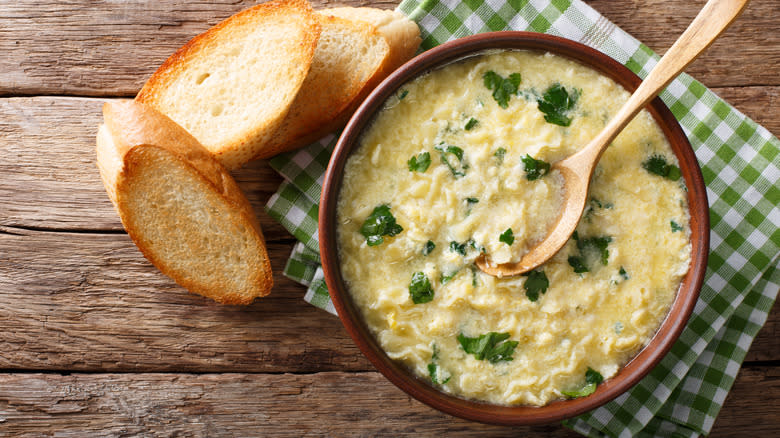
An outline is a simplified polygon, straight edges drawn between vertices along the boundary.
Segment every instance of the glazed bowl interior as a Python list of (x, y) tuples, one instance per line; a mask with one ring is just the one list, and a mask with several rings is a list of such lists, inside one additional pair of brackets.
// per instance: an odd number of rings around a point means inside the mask
[(697, 299), (706, 267), (709, 244), (708, 204), (701, 172), (692, 149), (680, 126), (660, 99), (655, 98), (647, 108), (663, 131), (678, 159), (687, 190), (691, 232), (691, 264), (666, 317), (650, 342), (612, 378), (599, 385), (595, 393), (586, 397), (556, 401), (541, 407), (523, 406), (502, 406), (464, 399), (442, 392), (387, 356), (363, 321), (344, 284), (339, 265), (336, 225), (337, 202), (347, 158), (358, 145), (361, 134), (385, 101), (407, 82), (431, 70), (470, 56), (494, 49), (513, 49), (549, 52), (575, 60), (614, 80), (632, 93), (642, 81), (624, 66), (598, 51), (570, 40), (542, 34), (522, 32), (494, 32), (467, 37), (447, 43), (425, 52), (403, 66), (383, 82), (366, 100), (354, 115), (340, 137), (325, 176), (319, 213), (319, 235), (323, 269), (331, 298), (345, 327), (360, 349), (383, 375), (400, 388), (420, 401), (449, 414), (480, 422), (509, 425), (524, 425), (549, 423), (581, 414), (604, 404), (632, 387), (656, 365), (670, 349), (685, 326)]

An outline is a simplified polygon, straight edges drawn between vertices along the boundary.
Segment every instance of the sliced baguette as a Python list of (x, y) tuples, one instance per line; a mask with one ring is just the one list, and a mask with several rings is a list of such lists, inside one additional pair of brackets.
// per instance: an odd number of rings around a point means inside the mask
[(150, 107), (129, 100), (106, 103), (103, 108), (104, 124), (100, 126), (97, 139), (97, 162), (104, 185), (129, 235), (144, 255), (161, 271), (189, 290), (225, 304), (248, 304), (258, 297), (268, 295), (272, 286), (272, 274), (261, 229), (251, 206), (229, 173), (193, 136), (169, 118)]
[(274, 0), (249, 8), (230, 17), (190, 41), (164, 62), (143, 87), (135, 99), (153, 107), (165, 114), (186, 129), (228, 169), (234, 169), (258, 155), (260, 149), (277, 129), (288, 111), (310, 68), (321, 26), (307, 0)]
[(321, 13), (371, 25), (384, 37), (390, 48), (390, 52), (384, 61), (380, 71), (381, 80), (415, 55), (421, 42), (419, 26), (400, 11), (365, 7), (339, 7), (318, 11)]
[(399, 12), (367, 8), (338, 8), (316, 11), (322, 30), (309, 73), (284, 121), (268, 143), (262, 148), (255, 158), (265, 158), (306, 145), (343, 126), (360, 103), (382, 80), (404, 62), (413, 56), (420, 42), (418, 26)]

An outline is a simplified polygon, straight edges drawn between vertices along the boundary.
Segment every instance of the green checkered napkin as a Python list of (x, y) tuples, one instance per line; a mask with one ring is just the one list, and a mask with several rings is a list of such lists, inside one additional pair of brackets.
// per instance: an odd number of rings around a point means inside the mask
[[(711, 251), (704, 287), (689, 323), (672, 350), (650, 374), (628, 392), (600, 408), (565, 423), (568, 427), (589, 436), (694, 436), (709, 432), (754, 338), (765, 321), (777, 295), (780, 282), (777, 257), (780, 252), (780, 168), (780, 142), (761, 126), (744, 116), (698, 82), (683, 73), (661, 95), (687, 134), (701, 165), (709, 197), (711, 220)], [(611, 56), (644, 78), (659, 59), (652, 51), (580, 0), (403, 0), (398, 9), (420, 24), (424, 50), (456, 38), (486, 31), (513, 30), (544, 32), (582, 42)], [(281, 223), (301, 242), (295, 246), (284, 274), (308, 287), (305, 300), (334, 314), (319, 264), (317, 225), (317, 211), (323, 174), (336, 139), (334, 134), (302, 150), (274, 157), (270, 164), (286, 179), (267, 205), (268, 213)]]

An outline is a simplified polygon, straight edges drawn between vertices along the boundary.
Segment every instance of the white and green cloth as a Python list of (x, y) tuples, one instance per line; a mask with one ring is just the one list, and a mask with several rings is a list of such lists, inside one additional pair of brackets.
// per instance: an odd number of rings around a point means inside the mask
[[(709, 432), (757, 332), (765, 322), (780, 287), (778, 256), (780, 249), (780, 141), (688, 75), (682, 73), (660, 96), (681, 124), (694, 149), (702, 169), (709, 199), (711, 220), (711, 251), (704, 285), (689, 324), (667, 356), (646, 378), (616, 400), (563, 424), (587, 436), (695, 436)], [(404, 0), (397, 8), (421, 26), (423, 51), (452, 39), (482, 32), (504, 30), (534, 31), (551, 34), (582, 42), (613, 57), (643, 78), (659, 59), (650, 49), (579, 0)], [(285, 179), (266, 207), (269, 214), (284, 225), (299, 240), (285, 268), (285, 275), (309, 287), (303, 299), (334, 314), (319, 262), (317, 215), (323, 175), (337, 137), (333, 134), (301, 150), (277, 156), (269, 162)]]

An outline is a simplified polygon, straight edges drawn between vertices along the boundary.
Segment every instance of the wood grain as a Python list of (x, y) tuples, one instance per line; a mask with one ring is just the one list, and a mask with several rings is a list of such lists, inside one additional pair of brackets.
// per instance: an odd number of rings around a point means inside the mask
[[(135, 435), (154, 436), (226, 436), (247, 435), (285, 437), (318, 436), (428, 436), (466, 437), (475, 436), (510, 437), (531, 435), (557, 438), (579, 436), (557, 424), (533, 427), (498, 427), (461, 420), (438, 412), (410, 398), (376, 373), (325, 372), (305, 375), (285, 374), (79, 374), (63, 375), (41, 374), (0, 374), (0, 419), (4, 433), (15, 436), (57, 435), (66, 437)], [(780, 401), (780, 375), (774, 366), (742, 369), (739, 380), (728, 397), (711, 437), (774, 436), (780, 423), (780, 412), (776, 408)], [(764, 389), (763, 403), (752, 403), (754, 389), (759, 386)]]
[[(0, 59), (0, 95), (46, 94), (103, 96), (112, 95), (133, 96), (159, 64), (189, 39), (230, 15), (252, 5), (253, 1), (201, 1), (183, 2), (174, 0), (94, 1), (87, 4), (81, 1), (24, 0), (0, 3), (0, 16), (4, 20), (0, 32), (0, 53), (7, 54)], [(687, 71), (710, 87), (757, 85), (776, 85), (776, 74), (780, 59), (780, 34), (764, 31), (773, 28), (780, 19), (780, 13), (775, 0), (754, 0), (734, 26)], [(680, 35), (703, 5), (704, 1), (666, 0), (623, 1), (593, 0), (588, 3), (651, 48), (662, 53)], [(312, 2), (317, 9), (338, 4), (357, 5), (368, 3), (357, 0)], [(370, 1), (372, 6), (388, 8), (395, 7), (396, 1)], [(756, 68), (744, 68), (747, 62)]]
[[(3, 22), (0, 31), (0, 79), (0, 95), (38, 95), (133, 96), (161, 63), (177, 49), (196, 35), (231, 15), (258, 3), (250, 0), (190, 1), (184, 2), (175, 0), (85, 1), (20, 0), (11, 2), (0, 2), (0, 16)], [(336, 2), (325, 0), (313, 0), (314, 8), (339, 5), (356, 6), (367, 2), (359, 0), (344, 0)], [(375, 7), (394, 8), (396, 2), (382, 0), (370, 2)]]
[[(780, 35), (767, 30), (775, 29), (780, 21), (780, 11), (775, 0), (753, 0), (732, 25), (703, 55), (687, 68), (686, 72), (710, 87), (722, 87), (768, 85), (777, 85), (777, 72), (780, 65)], [(663, 54), (692, 21), (705, 4), (706, 0), (681, 1), (655, 0), (628, 1), (600, 0), (586, 0), (587, 3), (624, 30), (658, 53)]]
[(218, 305), (210, 300), (190, 293), (178, 286), (148, 263), (125, 234), (58, 233), (7, 229), (0, 236), (0, 260), (8, 261), (0, 264), (0, 333), (0, 369), (60, 370), (89, 371), (304, 372), (328, 370), (362, 371), (372, 369), (349, 338), (337, 318), (302, 301), (305, 289), (280, 275), (292, 243), (270, 243), (269, 248), (275, 284), (272, 295), (246, 307)]

